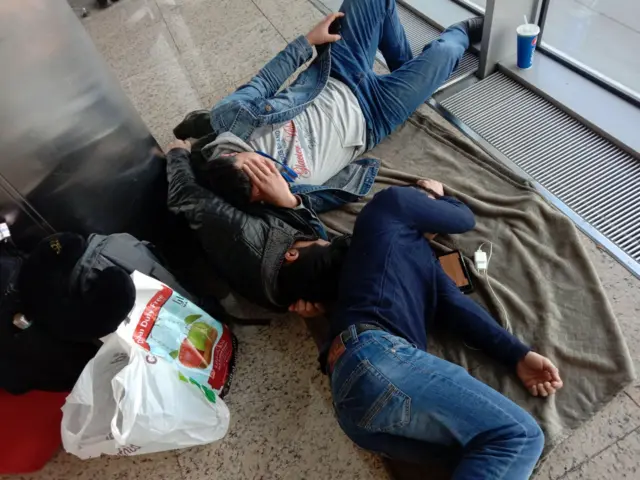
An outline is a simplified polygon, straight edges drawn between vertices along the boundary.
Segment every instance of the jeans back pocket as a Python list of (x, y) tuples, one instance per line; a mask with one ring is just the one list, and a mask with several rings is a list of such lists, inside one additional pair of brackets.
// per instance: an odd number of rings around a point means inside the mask
[(399, 389), (366, 359), (359, 361), (349, 374), (344, 371), (339, 382), (335, 382), (332, 386), (335, 410), (343, 425), (348, 425), (372, 432), (385, 432), (407, 425), (410, 420), (410, 410), (411, 398)]

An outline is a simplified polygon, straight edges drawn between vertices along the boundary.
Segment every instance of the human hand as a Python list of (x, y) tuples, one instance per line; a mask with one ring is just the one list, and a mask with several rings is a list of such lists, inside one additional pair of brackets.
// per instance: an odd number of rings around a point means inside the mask
[(301, 299), (289, 306), (289, 311), (296, 313), (304, 318), (311, 318), (323, 315), (325, 312), (324, 306), (320, 303), (315, 303), (309, 302)]
[(243, 170), (251, 180), (254, 186), (258, 191), (258, 199), (273, 205), (285, 208), (295, 208), (298, 204), (298, 198), (291, 192), (288, 184), (272, 162), (259, 158), (250, 157), (242, 166)]
[(435, 180), (429, 179), (422, 179), (417, 182), (418, 186), (424, 189), (429, 189), (433, 191), (440, 196), (444, 196), (444, 188), (442, 183)]
[(530, 393), (534, 396), (539, 396), (546, 397), (555, 393), (558, 389), (562, 388), (563, 383), (559, 375), (558, 369), (553, 365), (549, 359), (532, 351), (530, 351), (517, 365), (516, 370), (519, 378)]
[(317, 24), (306, 36), (307, 39), (311, 45), (318, 45), (335, 42), (341, 39), (341, 36), (337, 34), (333, 34), (329, 33), (329, 28), (331, 24), (335, 19), (343, 17), (345, 13), (337, 12), (330, 14)]
[(190, 152), (191, 152), (191, 145), (188, 141), (176, 139), (176, 140), (172, 141), (166, 148), (166, 153), (167, 153), (173, 149), (178, 149), (176, 148), (184, 149)]

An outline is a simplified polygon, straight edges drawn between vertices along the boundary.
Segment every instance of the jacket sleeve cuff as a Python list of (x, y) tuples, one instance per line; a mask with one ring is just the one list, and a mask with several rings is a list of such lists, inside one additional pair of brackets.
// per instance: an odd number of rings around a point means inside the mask
[(517, 365), (532, 349), (518, 340), (508, 350), (505, 355), (504, 362), (509, 366), (515, 368)]
[(302, 56), (306, 58), (305, 62), (310, 59), (313, 55), (313, 48), (312, 46), (303, 34), (292, 41), (290, 45)]
[(171, 158), (172, 159), (179, 156), (184, 158), (186, 157), (188, 158), (190, 154), (190, 151), (184, 148), (180, 147), (175, 147), (170, 150), (167, 154), (167, 158)]

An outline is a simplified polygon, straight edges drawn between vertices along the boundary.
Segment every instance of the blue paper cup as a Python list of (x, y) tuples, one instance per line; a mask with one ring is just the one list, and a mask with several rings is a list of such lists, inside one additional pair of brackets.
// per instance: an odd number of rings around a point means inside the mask
[(531, 24), (523, 24), (516, 28), (517, 36), (517, 66), (522, 69), (526, 69), (532, 67), (534, 51), (536, 47), (538, 35), (540, 31), (539, 25)]

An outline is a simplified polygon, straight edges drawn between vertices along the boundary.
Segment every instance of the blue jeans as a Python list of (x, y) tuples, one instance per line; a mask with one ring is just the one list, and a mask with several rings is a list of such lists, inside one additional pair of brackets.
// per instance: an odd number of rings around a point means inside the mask
[(525, 479), (529, 477), (543, 449), (544, 437), (540, 427), (527, 412), (499, 393), (471, 376), (462, 368), (418, 349), (401, 338), (379, 330), (367, 331), (358, 335), (351, 326), (352, 339), (347, 342), (346, 350), (336, 361), (330, 380), (335, 411), (342, 429), (360, 447), (394, 458), (417, 463), (427, 456), (442, 456), (444, 451), (457, 452), (460, 458), (453, 479), (514, 480)]
[[(403, 28), (398, 17), (395, 0), (344, 0), (340, 10), (346, 14), (342, 21), (342, 39), (331, 45), (331, 76), (348, 85), (357, 96), (368, 126), (368, 148), (372, 148), (400, 125), (445, 82), (457, 66), (460, 59), (470, 44), (465, 28), (455, 27), (445, 30), (439, 38), (429, 43), (418, 56), (414, 58)], [(391, 72), (387, 75), (378, 75), (372, 70), (377, 49), (381, 51)]]

